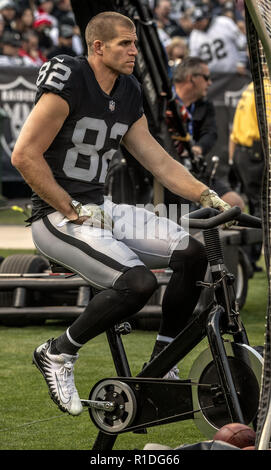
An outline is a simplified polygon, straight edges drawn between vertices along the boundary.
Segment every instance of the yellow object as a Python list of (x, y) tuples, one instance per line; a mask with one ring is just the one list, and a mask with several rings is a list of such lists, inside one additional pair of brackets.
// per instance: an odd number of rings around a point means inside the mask
[(15, 206), (11, 206), (11, 209), (15, 211), (17, 211), (23, 213), (24, 213), (24, 211), (21, 207), (14, 205)]
[(234, 117), (232, 130), (231, 137), (230, 135), (231, 140), (237, 144), (250, 147), (252, 146), (255, 140), (260, 140), (260, 137), (258, 124), (257, 117), (253, 82), (251, 82), (242, 94), (237, 106)]
[(186, 142), (188, 142), (192, 139), (191, 138), (190, 134), (186, 134), (186, 136), (185, 137), (178, 135), (172, 135), (172, 139), (175, 140)]

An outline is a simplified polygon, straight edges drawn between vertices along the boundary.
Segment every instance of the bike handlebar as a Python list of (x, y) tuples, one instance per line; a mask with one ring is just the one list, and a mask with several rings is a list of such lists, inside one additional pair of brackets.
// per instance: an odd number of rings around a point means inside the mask
[(236, 220), (240, 226), (254, 228), (262, 228), (262, 222), (260, 218), (246, 214), (242, 213), (240, 208), (236, 206), (228, 210), (222, 212), (216, 209), (209, 207), (196, 210), (182, 217), (181, 221), (185, 223), (189, 222), (189, 226), (192, 228), (199, 228), (204, 230), (213, 228), (226, 223), (233, 220)]

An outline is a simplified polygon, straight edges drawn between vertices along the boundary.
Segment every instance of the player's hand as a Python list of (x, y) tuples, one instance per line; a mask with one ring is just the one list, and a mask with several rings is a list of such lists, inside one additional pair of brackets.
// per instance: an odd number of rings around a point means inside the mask
[(192, 145), (192, 150), (194, 154), (194, 155), (198, 156), (202, 156), (202, 147), (198, 145), (194, 145), (193, 147)]
[(215, 191), (209, 189), (205, 189), (200, 196), (200, 201), (199, 199), (200, 204), (204, 207), (210, 207), (218, 209), (222, 211), (228, 210), (232, 207), (231, 206), (220, 198)]
[[(77, 218), (75, 217), (70, 218), (66, 217), (62, 220), (58, 226), (62, 226), (68, 223), (72, 223), (78, 225), (87, 225), (99, 228), (106, 230), (110, 230), (112, 233), (113, 227), (113, 221), (111, 217), (103, 210), (99, 206), (91, 204), (86, 204), (88, 205), (81, 206), (77, 213)], [(72, 213), (75, 214), (75, 212)]]
[(79, 217), (71, 219), (68, 219), (69, 222), (77, 225), (81, 225), (89, 218), (85, 216), (81, 217)]
[[(201, 195), (199, 200), (200, 204), (204, 207), (210, 207), (224, 211), (231, 209), (231, 206), (220, 198), (215, 191), (208, 189), (206, 189)], [(225, 229), (226, 228), (230, 228), (229, 227), (235, 224), (235, 221), (231, 221), (224, 224)]]
[(88, 225), (112, 231), (113, 227), (113, 221), (111, 217), (103, 210), (98, 206), (94, 205), (87, 204), (87, 205), (81, 207), (79, 213), (78, 212), (79, 219), (84, 219), (83, 224)]

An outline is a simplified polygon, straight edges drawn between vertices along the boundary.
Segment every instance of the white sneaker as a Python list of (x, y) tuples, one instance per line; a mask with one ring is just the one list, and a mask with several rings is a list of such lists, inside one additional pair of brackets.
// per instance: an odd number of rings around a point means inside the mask
[(177, 366), (174, 366), (163, 378), (167, 380), (180, 380), (179, 374), (179, 370)]
[(52, 339), (51, 339), (34, 350), (33, 356), (33, 362), (43, 375), (48, 386), (50, 395), (52, 399), (58, 406), (61, 410), (75, 416), (80, 414), (83, 409), (82, 404), (74, 383), (74, 376), (73, 374), (74, 364), (79, 355), (72, 355), (61, 353), (63, 354), (54, 355), (49, 352)]

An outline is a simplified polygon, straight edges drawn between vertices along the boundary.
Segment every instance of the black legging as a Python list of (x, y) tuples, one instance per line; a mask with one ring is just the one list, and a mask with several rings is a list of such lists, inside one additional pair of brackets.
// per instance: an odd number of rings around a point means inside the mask
[(203, 281), (207, 267), (207, 260), (204, 247), (200, 242), (190, 236), (188, 247), (184, 250), (175, 250), (172, 255), (169, 266), (173, 271), (172, 275), (165, 292), (162, 305), (162, 317), (159, 334), (165, 336), (174, 337), (184, 328), (191, 316), (198, 301), (202, 288), (196, 285), (196, 281)]
[(146, 303), (157, 287), (157, 280), (153, 273), (144, 266), (138, 266), (128, 269), (125, 273), (121, 275), (112, 288), (102, 291), (95, 295), (83, 313), (74, 322), (69, 329), (71, 337), (79, 344), (84, 344), (89, 340), (95, 337), (121, 321), (139, 311)]
[[(139, 311), (146, 303), (157, 287), (157, 282), (153, 273), (144, 266), (138, 266), (126, 270), (115, 283), (113, 288), (102, 291), (96, 294), (84, 311), (69, 328), (69, 334), (73, 340), (81, 346), (117, 323)], [(204, 279), (207, 263), (204, 248), (200, 242), (190, 237), (188, 247), (182, 250), (177, 249), (173, 252), (169, 266), (174, 270), (164, 295), (162, 310), (163, 314), (159, 333), (166, 336), (175, 337), (181, 329), (185, 326), (195, 307), (199, 297), (201, 288), (196, 286), (196, 281)], [(56, 340), (60, 352), (67, 347), (67, 338), (65, 334)]]
[[(242, 185), (242, 191), (247, 196), (249, 211), (250, 214), (257, 217), (261, 217), (261, 197), (262, 183), (264, 168), (264, 156), (261, 151), (261, 158), (258, 159), (253, 157), (251, 149), (237, 145), (234, 154), (234, 169)], [(262, 243), (257, 243), (248, 246), (246, 250), (251, 260), (254, 264), (260, 258), (262, 249)]]

